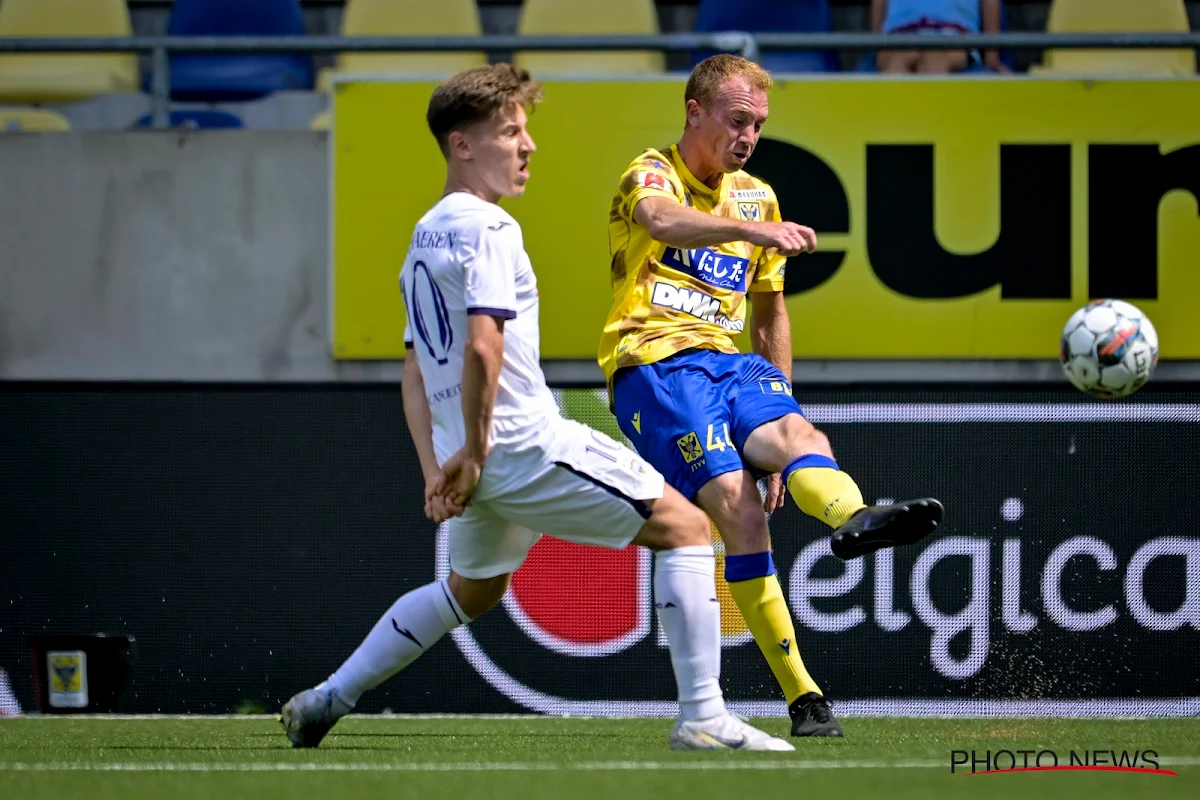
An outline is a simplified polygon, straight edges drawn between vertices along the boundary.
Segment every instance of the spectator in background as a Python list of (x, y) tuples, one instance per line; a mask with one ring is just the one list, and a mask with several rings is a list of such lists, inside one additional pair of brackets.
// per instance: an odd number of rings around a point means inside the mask
[[(1002, 30), (1002, 0), (871, 0), (871, 28), (873, 32), (948, 35), (983, 32), (994, 33)], [(964, 70), (969, 64), (969, 55), (965, 50), (891, 50), (879, 52), (876, 57), (879, 70), (886, 73), (946, 74)], [(998, 51), (990, 50), (984, 54), (983, 62), (986, 67), (999, 72), (1011, 71), (1001, 61)]]

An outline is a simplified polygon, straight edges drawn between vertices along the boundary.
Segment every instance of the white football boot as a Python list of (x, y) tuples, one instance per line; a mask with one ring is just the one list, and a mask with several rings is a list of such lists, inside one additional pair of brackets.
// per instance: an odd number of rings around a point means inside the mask
[(315, 748), (339, 719), (349, 713), (353, 709), (327, 683), (321, 683), (317, 687), (300, 692), (291, 698), (283, 707), (279, 720), (294, 748)]
[(678, 720), (672, 729), (669, 739), (671, 750), (716, 750), (795, 751), (794, 746), (786, 741), (772, 736), (750, 725), (742, 719), (728, 711), (721, 715), (707, 719), (690, 721)]

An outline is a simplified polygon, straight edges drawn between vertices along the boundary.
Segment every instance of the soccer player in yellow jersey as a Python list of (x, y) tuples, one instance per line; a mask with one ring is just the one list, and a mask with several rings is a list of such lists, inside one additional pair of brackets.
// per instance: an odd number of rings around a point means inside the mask
[[(791, 330), (783, 295), (785, 259), (814, 249), (818, 240), (812, 229), (783, 220), (773, 190), (742, 170), (754, 149), (767, 118), (770, 76), (754, 63), (733, 55), (717, 55), (696, 66), (685, 89), (686, 127), (677, 145), (645, 151), (626, 168), (610, 208), (609, 233), (614, 299), (598, 352), (619, 426), (642, 455), (713, 520), (726, 546), (725, 575), (730, 591), (786, 696), (794, 736), (842, 736), (842, 729), (799, 655), (794, 628), (773, 564), (766, 514), (783, 505), (786, 488), (802, 511), (833, 527), (832, 552), (847, 561), (885, 547), (914, 543), (934, 530), (943, 516), (942, 504), (931, 498), (867, 507), (854, 480), (839, 468), (826, 437), (805, 419), (791, 389)], [(746, 326), (748, 298), (753, 354), (740, 355), (732, 338)], [(761, 497), (755, 479), (768, 475), (766, 497)]]

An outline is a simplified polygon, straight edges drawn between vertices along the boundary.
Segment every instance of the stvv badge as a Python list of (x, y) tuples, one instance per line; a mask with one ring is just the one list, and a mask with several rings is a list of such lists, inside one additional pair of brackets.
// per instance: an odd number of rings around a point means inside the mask
[(47, 655), (49, 671), (49, 702), (51, 707), (64, 708), (85, 708), (88, 704), (88, 696), (86, 662), (86, 654), (82, 651), (49, 651)]

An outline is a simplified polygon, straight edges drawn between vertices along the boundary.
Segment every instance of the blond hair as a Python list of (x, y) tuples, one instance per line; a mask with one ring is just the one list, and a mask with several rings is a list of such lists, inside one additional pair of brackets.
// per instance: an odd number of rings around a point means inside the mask
[(734, 77), (744, 78), (752, 90), (766, 92), (772, 87), (772, 79), (769, 73), (756, 63), (740, 56), (729, 54), (719, 54), (708, 58), (698, 64), (691, 73), (685, 89), (685, 102), (695, 100), (703, 107), (707, 109), (711, 108), (716, 95), (727, 80)]
[(497, 63), (464, 70), (445, 80), (437, 88), (431, 97), (427, 111), (427, 123), (443, 152), (447, 153), (449, 133), (488, 120), (494, 112), (515, 103), (531, 111), (543, 98), (542, 88), (527, 70), (517, 68), (509, 63)]

